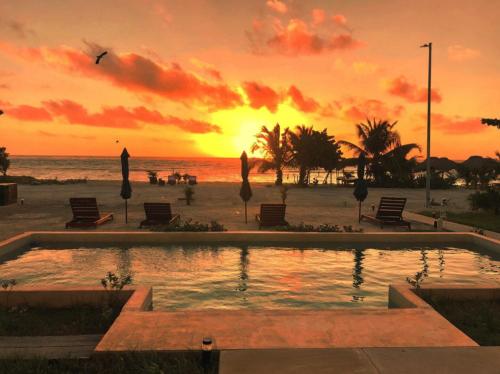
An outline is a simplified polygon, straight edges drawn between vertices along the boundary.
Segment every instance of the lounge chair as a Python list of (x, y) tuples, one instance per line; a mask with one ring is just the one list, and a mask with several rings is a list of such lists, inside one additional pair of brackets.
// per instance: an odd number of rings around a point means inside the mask
[(261, 204), (260, 210), (260, 214), (256, 214), (256, 219), (259, 223), (259, 228), (265, 227), (280, 226), (285, 226), (289, 223), (285, 220), (286, 204)]
[(195, 176), (188, 176), (188, 177), (187, 181), (189, 185), (196, 185), (197, 183), (197, 177)]
[(410, 232), (411, 230), (411, 223), (403, 219), (402, 215), (406, 202), (407, 198), (389, 197), (382, 197), (380, 201), (378, 209), (375, 216), (369, 215), (362, 215), (361, 219), (365, 218), (370, 221), (380, 224), (381, 229), (385, 225), (406, 226)]
[(167, 178), (167, 183), (170, 185), (175, 185), (177, 182), (177, 177), (176, 179), (175, 175), (169, 175)]
[(66, 223), (66, 228), (73, 227), (95, 227), (109, 221), (113, 219), (113, 213), (100, 214), (98, 208), (96, 198), (70, 198), (70, 203), (73, 214), (73, 219)]
[(163, 225), (167, 225), (174, 222), (180, 218), (179, 214), (172, 215), (170, 203), (144, 203), (144, 208), (146, 217), (147, 218), (140, 223), (140, 228), (147, 226)]

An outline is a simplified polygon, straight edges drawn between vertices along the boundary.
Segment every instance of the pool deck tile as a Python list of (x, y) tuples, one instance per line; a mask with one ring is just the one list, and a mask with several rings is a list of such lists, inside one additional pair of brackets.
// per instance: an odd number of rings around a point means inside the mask
[(370, 373), (398, 374), (402, 373), (409, 374), (434, 373), (447, 374), (469, 374), (473, 373), (490, 374), (497, 373), (500, 366), (500, 347), (447, 347), (445, 348), (390, 348), (318, 349), (298, 350), (294, 349), (276, 350), (234, 350), (221, 352), (219, 367), (219, 374), (243, 374), (258, 373), (291, 374), (355, 373), (359, 374)]
[(216, 349), (222, 350), (239, 349), (317, 348), (395, 347), (477, 346), (478, 345), (431, 308), (410, 308), (406, 309), (322, 310), (219, 310), (164, 312), (123, 312), (96, 348), (96, 352), (109, 351), (152, 350), (164, 351), (175, 350), (195, 350), (200, 349), (202, 338), (209, 335), (214, 340)]
[(305, 374), (312, 373), (316, 374), (331, 373), (375, 374), (379, 373), (362, 349), (284, 349), (262, 350), (240, 350), (222, 351), (219, 364), (219, 374), (249, 374), (262, 373), (285, 374)]

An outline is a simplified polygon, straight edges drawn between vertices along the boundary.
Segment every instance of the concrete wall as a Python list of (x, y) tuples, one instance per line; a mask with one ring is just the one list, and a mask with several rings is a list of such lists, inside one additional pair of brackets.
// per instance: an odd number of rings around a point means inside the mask
[(104, 305), (109, 302), (110, 298), (120, 304), (124, 305), (124, 309), (131, 310), (149, 310), (151, 306), (151, 289), (143, 287), (129, 288), (117, 291), (107, 291), (102, 288), (92, 287), (72, 287), (68, 288), (62, 287), (36, 286), (15, 287), (11, 290), (0, 290), (0, 306), (9, 307), (21, 305), (31, 307), (54, 308), (63, 308), (79, 306), (92, 306), (99, 307)]
[(388, 302), (389, 308), (432, 308), (424, 299), (429, 297), (460, 301), (473, 300), (500, 300), (500, 288), (496, 285), (481, 285), (472, 287), (468, 287), (463, 285), (449, 285), (443, 286), (439, 285), (425, 286), (416, 290), (407, 285), (389, 285), (389, 298)]

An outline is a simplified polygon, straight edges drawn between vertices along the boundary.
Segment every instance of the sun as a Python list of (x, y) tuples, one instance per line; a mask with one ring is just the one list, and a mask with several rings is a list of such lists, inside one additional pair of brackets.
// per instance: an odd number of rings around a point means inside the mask
[(262, 156), (259, 152), (252, 154), (250, 150), (255, 141), (255, 135), (260, 132), (261, 126), (273, 127), (276, 123), (280, 123), (284, 127), (288, 126), (293, 127), (298, 124), (311, 122), (303, 113), (297, 111), (293, 108), (286, 104), (282, 104), (275, 113), (269, 112), (266, 108), (254, 109), (250, 107), (241, 107), (228, 110), (218, 111), (211, 114), (210, 122), (216, 124), (221, 127), (223, 133), (198, 134), (193, 136), (198, 148), (202, 153), (215, 157), (239, 157), (243, 151), (254, 157)]

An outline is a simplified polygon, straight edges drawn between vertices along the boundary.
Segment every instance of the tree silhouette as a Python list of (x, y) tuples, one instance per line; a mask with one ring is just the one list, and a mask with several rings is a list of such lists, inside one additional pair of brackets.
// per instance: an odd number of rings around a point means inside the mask
[(289, 160), (290, 156), (290, 148), (288, 142), (288, 127), (281, 133), (279, 122), (277, 123), (272, 130), (268, 129), (266, 126), (262, 126), (261, 131), (256, 136), (256, 142), (253, 144), (251, 149), (252, 153), (259, 150), (263, 153), (264, 158), (259, 165), (259, 172), (265, 172), (269, 170), (276, 170), (276, 178), (275, 185), (282, 185), (283, 179), (283, 173), (282, 169)]
[(495, 127), (495, 126), (500, 129), (500, 119), (495, 119), (483, 118), (482, 120), (481, 118), (481, 123), (486, 125)]
[(401, 139), (399, 134), (394, 128), (398, 121), (391, 123), (387, 120), (371, 121), (367, 119), (366, 123), (355, 124), (359, 141), (359, 145), (346, 141), (339, 141), (339, 144), (343, 145), (354, 151), (356, 155), (363, 153), (367, 156), (368, 168), (368, 173), (374, 178), (376, 185), (383, 185), (390, 175), (404, 172), (411, 175), (412, 165), (414, 160), (407, 164), (403, 161), (410, 161), (405, 158), (412, 150), (420, 150), (420, 146), (415, 143), (401, 144)]
[(295, 132), (288, 133), (291, 150), (290, 166), (299, 167), (299, 175), (298, 184), (304, 186), (308, 184), (309, 176), (310, 171), (315, 168), (322, 168), (326, 170), (331, 170), (340, 162), (341, 154), (340, 147), (333, 136), (328, 135), (327, 130), (319, 131), (313, 130), (312, 126), (308, 127), (304, 125), (297, 126)]
[(7, 170), (8, 170), (10, 166), (9, 153), (6, 152), (6, 147), (0, 147), (0, 171), (2, 172), (3, 176), (6, 176), (7, 174)]

